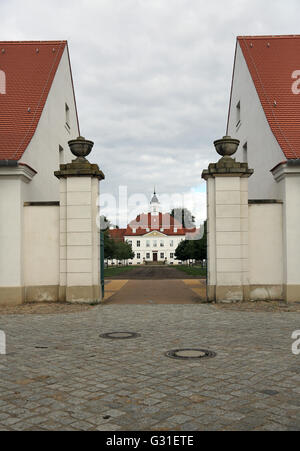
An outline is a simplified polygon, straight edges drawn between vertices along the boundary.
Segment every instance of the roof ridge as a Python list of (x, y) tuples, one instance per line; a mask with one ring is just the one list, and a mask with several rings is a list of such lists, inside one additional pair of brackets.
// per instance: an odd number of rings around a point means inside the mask
[(244, 35), (246, 36), (241, 35), (237, 36), (237, 40), (244, 39), (250, 39), (254, 40), (267, 39), (300, 39), (300, 35), (294, 35), (290, 34), (292, 35)]
[(36, 40), (38, 41), (0, 41), (0, 44), (13, 44), (17, 45), (24, 44), (30, 45), (37, 44), (54, 44), (54, 43), (58, 44), (62, 43), (66, 43), (69, 41), (65, 40), (58, 40), (42, 41)]

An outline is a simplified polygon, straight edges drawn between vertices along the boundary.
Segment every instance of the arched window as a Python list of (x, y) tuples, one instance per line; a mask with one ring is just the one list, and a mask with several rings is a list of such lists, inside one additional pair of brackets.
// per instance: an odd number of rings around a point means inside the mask
[(6, 76), (4, 71), (0, 70), (0, 94), (6, 94)]

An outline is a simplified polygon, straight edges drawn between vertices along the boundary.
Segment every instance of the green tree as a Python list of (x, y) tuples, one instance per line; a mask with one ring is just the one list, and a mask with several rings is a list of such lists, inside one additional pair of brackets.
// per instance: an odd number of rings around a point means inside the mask
[(170, 215), (176, 219), (179, 223), (181, 223), (183, 228), (186, 228), (191, 229), (195, 227), (195, 216), (192, 215), (191, 211), (186, 208), (176, 208), (171, 211)]
[(128, 260), (134, 258), (135, 255), (133, 251), (132, 252), (132, 247), (129, 243), (120, 241), (121, 242), (115, 242), (115, 247), (114, 258), (120, 261)]
[(115, 254), (116, 244), (116, 243), (109, 235), (109, 231), (108, 229), (103, 232), (104, 234), (104, 258), (107, 259), (113, 259)]
[(199, 239), (188, 239), (180, 243), (175, 251), (175, 255), (177, 259), (182, 261), (197, 260), (202, 260), (207, 259), (207, 222), (205, 221), (204, 225), (203, 236)]
[(207, 220), (206, 222), (205, 220), (204, 225), (203, 235), (201, 239), (195, 241), (194, 243), (195, 249), (194, 256), (195, 260), (199, 260), (204, 261), (202, 260), (207, 260)]
[(187, 240), (185, 240), (181, 242), (176, 249), (175, 254), (176, 258), (181, 261), (186, 261), (193, 258), (193, 241)]

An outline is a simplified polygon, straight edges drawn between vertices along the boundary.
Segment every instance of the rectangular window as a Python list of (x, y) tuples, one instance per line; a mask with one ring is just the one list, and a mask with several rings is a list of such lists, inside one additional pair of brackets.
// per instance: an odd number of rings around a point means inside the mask
[(137, 243), (137, 247), (140, 247), (140, 241), (138, 239)]
[(140, 253), (137, 253), (137, 259), (138, 259), (142, 258), (140, 257)]
[(129, 240), (126, 242), (130, 245), (132, 245), (132, 241), (130, 240)]
[(163, 259), (164, 259), (164, 253), (160, 253), (160, 258)]
[(246, 142), (243, 147), (243, 162), (246, 163), (248, 162), (248, 151), (247, 142)]
[(174, 245), (174, 241), (172, 239), (170, 242), (170, 247), (173, 247)]
[(241, 121), (241, 105), (240, 101), (239, 101), (236, 107), (236, 126), (238, 127), (240, 125)]
[(153, 242), (153, 247), (156, 248), (157, 246), (157, 242), (155, 239)]
[(164, 247), (164, 242), (162, 239), (160, 242), (160, 247)]
[(146, 242), (146, 247), (150, 247), (150, 242), (148, 239)]
[(150, 253), (146, 253), (146, 258), (149, 259), (150, 259)]
[(174, 257), (174, 253), (170, 253), (170, 258), (173, 259)]
[(65, 106), (65, 114), (66, 124), (68, 127), (69, 129), (70, 127), (70, 110), (68, 105), (66, 103)]

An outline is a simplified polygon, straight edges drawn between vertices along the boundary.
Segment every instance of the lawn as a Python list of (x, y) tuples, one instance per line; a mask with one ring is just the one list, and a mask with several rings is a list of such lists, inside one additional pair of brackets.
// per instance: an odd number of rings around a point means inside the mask
[(135, 266), (131, 266), (133, 265), (129, 266), (123, 266), (109, 267), (104, 269), (104, 277), (107, 278), (120, 275), (129, 271), (135, 268)]
[(192, 266), (176, 265), (176, 269), (177, 269), (187, 274), (187, 275), (203, 277), (206, 277), (206, 268), (204, 268), (200, 266)]

